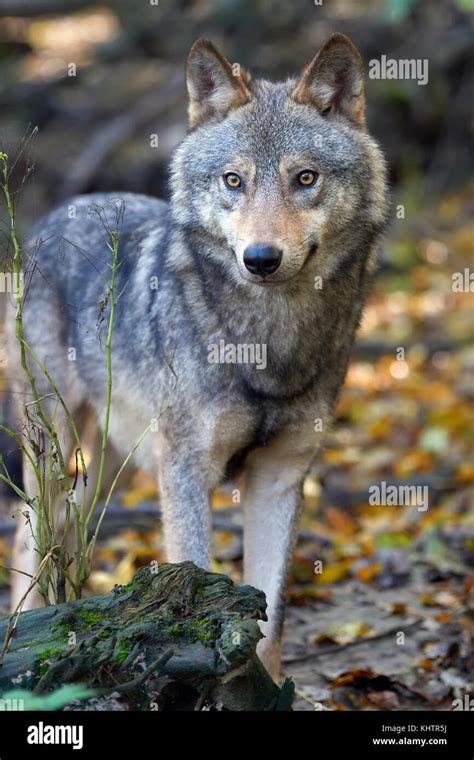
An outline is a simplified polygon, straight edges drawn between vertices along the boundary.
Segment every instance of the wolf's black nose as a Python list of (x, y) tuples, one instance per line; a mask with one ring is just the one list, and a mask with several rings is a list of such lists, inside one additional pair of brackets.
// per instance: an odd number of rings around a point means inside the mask
[(278, 249), (270, 245), (262, 244), (255, 244), (247, 247), (244, 253), (244, 263), (248, 271), (254, 274), (264, 276), (274, 273), (278, 268), (280, 264), (282, 256), (282, 252)]

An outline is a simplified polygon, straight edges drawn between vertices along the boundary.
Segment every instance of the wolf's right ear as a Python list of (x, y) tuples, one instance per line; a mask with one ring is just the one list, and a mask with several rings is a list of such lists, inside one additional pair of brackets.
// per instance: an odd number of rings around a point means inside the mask
[(250, 101), (251, 95), (248, 85), (250, 81), (250, 74), (240, 66), (236, 69), (209, 40), (202, 38), (195, 42), (190, 51), (187, 62), (186, 77), (189, 100), (189, 106), (188, 110), (190, 127), (195, 127), (207, 119), (217, 115), (222, 117), (232, 109)]
[(344, 116), (358, 126), (365, 127), (364, 69), (362, 58), (350, 39), (341, 33), (334, 33), (304, 70), (298, 83), (292, 94), (293, 98), (296, 102), (315, 106), (321, 114), (329, 118), (333, 118), (339, 115)]

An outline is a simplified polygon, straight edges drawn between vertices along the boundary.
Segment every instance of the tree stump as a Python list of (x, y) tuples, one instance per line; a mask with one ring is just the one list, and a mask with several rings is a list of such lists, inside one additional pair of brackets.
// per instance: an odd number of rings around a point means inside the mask
[[(265, 618), (266, 599), (264, 593), (249, 586), (237, 586), (225, 575), (207, 572), (188, 562), (177, 564), (166, 564), (140, 568), (128, 585), (115, 587), (110, 594), (25, 612), (21, 614), (0, 669), (0, 693), (5, 700), (12, 690), (25, 689), (37, 695), (45, 695), (67, 684), (80, 684), (93, 690), (95, 695), (83, 703), (74, 703), (66, 709), (200, 710), (205, 709), (248, 710), (271, 710), (290, 709), (294, 686), (288, 681), (280, 688), (274, 683), (256, 655), (256, 646), (262, 635), (257, 621)], [(8, 617), (0, 620), (0, 645), (4, 641), (8, 625)]]

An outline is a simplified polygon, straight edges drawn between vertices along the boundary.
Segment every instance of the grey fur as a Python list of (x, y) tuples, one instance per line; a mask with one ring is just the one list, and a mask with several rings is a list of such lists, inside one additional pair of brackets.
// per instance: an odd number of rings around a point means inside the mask
[[(164, 405), (174, 381), (170, 359), (178, 380), (170, 408), (140, 447), (136, 462), (159, 478), (167, 553), (171, 561), (191, 560), (209, 567), (209, 493), (224, 479), (231, 465), (242, 464), (247, 480), (245, 507), (245, 580), (266, 591), (270, 610), (260, 654), (274, 674), (278, 671), (278, 646), (283, 619), (284, 591), (299, 512), (303, 479), (316, 455), (330, 420), (376, 265), (377, 250), (387, 215), (385, 164), (376, 144), (348, 110), (338, 110), (338, 103), (353, 103), (350, 91), (324, 115), (314, 104), (294, 101), (297, 79), (278, 84), (246, 78), (234, 83), (222, 70), (223, 63), (211, 43), (199, 42), (192, 50), (188, 72), (193, 127), (177, 150), (171, 165), (171, 205), (140, 195), (120, 194), (126, 210), (119, 232), (119, 298), (113, 341), (113, 393), (111, 440), (123, 456)], [(103, 341), (98, 338), (97, 322), (110, 259), (104, 227), (91, 207), (102, 207), (112, 228), (117, 222), (113, 197), (97, 194), (71, 199), (41, 222), (33, 234), (30, 249), (36, 251), (37, 268), (26, 279), (25, 336), (46, 365), (75, 414), (87, 403), (102, 420), (106, 383)], [(283, 251), (282, 266), (264, 285), (246, 271), (242, 259), (245, 245), (262, 239), (279, 244)], [(266, 344), (267, 368), (259, 371), (253, 364), (208, 363), (209, 346), (223, 340), (228, 344)], [(294, 188), (292, 176), (306, 167), (316, 167), (320, 176), (312, 189)], [(239, 170), (245, 178), (245, 190), (235, 194), (223, 185), (222, 173)], [(17, 392), (25, 387), (12, 349), (11, 374)], [(204, 66), (211, 77), (211, 98), (199, 76)], [(76, 348), (77, 361), (68, 361), (68, 348)], [(323, 432), (315, 431), (315, 419), (322, 419)], [(350, 87), (358, 76), (358, 68), (351, 72)], [(335, 47), (349, 44), (339, 35)], [(315, 287), (316, 277), (322, 277), (322, 289)], [(72, 205), (77, 218), (67, 216)], [(149, 287), (158, 276), (159, 288)], [(194, 98), (200, 107), (192, 112)]]

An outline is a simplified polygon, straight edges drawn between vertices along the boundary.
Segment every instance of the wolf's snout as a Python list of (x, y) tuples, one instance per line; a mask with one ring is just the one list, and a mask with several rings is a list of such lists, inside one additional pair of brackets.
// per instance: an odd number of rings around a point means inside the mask
[(246, 247), (244, 254), (244, 263), (247, 270), (253, 274), (264, 276), (274, 273), (278, 268), (282, 258), (282, 251), (270, 245), (264, 244), (256, 244)]

